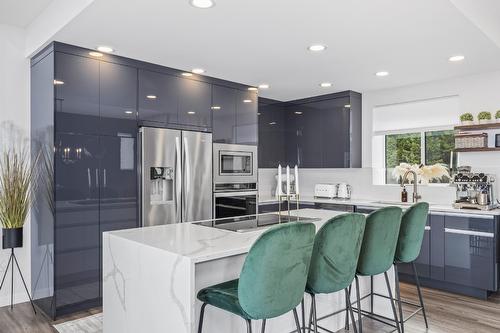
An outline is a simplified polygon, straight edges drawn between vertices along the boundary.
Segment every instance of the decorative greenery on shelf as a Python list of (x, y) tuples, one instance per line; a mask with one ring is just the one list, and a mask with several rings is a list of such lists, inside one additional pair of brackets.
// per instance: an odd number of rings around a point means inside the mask
[(23, 227), (33, 198), (33, 191), (32, 184), (34, 183), (35, 173), (29, 162), (29, 156), (27, 151), (21, 151), (10, 150), (3, 152), (0, 161), (0, 222), (3, 228), (8, 229), (19, 228)]
[(499, 111), (496, 111), (495, 119), (496, 117), (496, 119), (500, 119), (500, 110), (498, 110)]
[(473, 115), (471, 114), (473, 113), (465, 113), (460, 116), (460, 119), (462, 122), (467, 121), (473, 121), (474, 119)]
[(491, 120), (492, 118), (492, 116), (490, 112), (485, 111), (478, 113), (478, 119), (481, 120)]

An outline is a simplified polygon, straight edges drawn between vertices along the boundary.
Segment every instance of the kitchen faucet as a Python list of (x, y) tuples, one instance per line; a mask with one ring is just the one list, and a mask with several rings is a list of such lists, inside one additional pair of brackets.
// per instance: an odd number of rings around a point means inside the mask
[(414, 203), (418, 202), (419, 199), (421, 199), (421, 197), (418, 193), (418, 186), (417, 173), (413, 170), (407, 170), (402, 178), (401, 187), (404, 188), (406, 180), (407, 180), (409, 172), (413, 174), (413, 184), (414, 186), (412, 198)]

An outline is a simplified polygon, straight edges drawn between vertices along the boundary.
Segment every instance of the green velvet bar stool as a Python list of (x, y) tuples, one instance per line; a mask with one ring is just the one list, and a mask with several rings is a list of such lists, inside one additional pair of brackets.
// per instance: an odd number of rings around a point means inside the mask
[[(398, 242), (394, 258), (396, 293), (399, 310), (399, 315), (401, 330), (404, 333), (404, 323), (419, 311), (422, 311), (426, 328), (428, 328), (428, 324), (417, 271), (414, 260), (419, 256), (425, 231), (425, 228), (428, 217), (429, 209), (429, 204), (425, 202), (421, 202), (413, 205), (403, 213)], [(411, 264), (419, 298), (419, 304), (403, 301), (401, 299), (399, 284), (398, 267), (399, 264)], [(409, 317), (404, 320), (402, 308), (402, 303), (408, 304), (417, 307), (417, 310)]]
[[(346, 299), (346, 309), (351, 317), (353, 325), (354, 331), (357, 332), (356, 326), (348, 292), (348, 288), (354, 280), (364, 233), (366, 220), (365, 215), (356, 213), (338, 215), (331, 219), (323, 225), (316, 235), (306, 288), (306, 292), (310, 295), (312, 299), (308, 330), (311, 331), (311, 324), (314, 324), (314, 332), (318, 333), (318, 321), (323, 318), (317, 318), (316, 294), (330, 294), (344, 290)], [(324, 318), (332, 316), (344, 311), (344, 309), (325, 316)], [(346, 327), (348, 330), (349, 318), (346, 316)]]
[(226, 282), (200, 290), (197, 297), (203, 304), (201, 308), (198, 333), (202, 333), (204, 313), (206, 305), (211, 305), (239, 316), (245, 320), (248, 333), (252, 333), (251, 320), (262, 320), (262, 332), (265, 331), (266, 320), (282, 315), (293, 310), (297, 332), (300, 332), (300, 325), (296, 309), (301, 302), (305, 289), (314, 242), (315, 230), (315, 224), (309, 223), (293, 222), (272, 227), (261, 235), (252, 246), (245, 260), (239, 279)]
[(383, 322), (394, 327), (400, 332), (397, 313), (387, 272), (393, 265), (395, 252), (397, 245), (402, 215), (402, 209), (398, 207), (386, 207), (378, 210), (367, 216), (365, 231), (357, 268), (357, 273), (355, 278), (356, 286), (356, 290), (358, 321), (359, 332), (362, 333), (362, 326), (361, 315), (363, 314), (368, 317), (381, 321), (379, 317), (373, 313), (373, 307), (370, 312), (362, 311), (361, 304), (359, 281), (359, 276), (367, 276), (372, 277), (383, 273), (384, 275), (392, 309), (394, 318), (394, 325), (388, 322)]

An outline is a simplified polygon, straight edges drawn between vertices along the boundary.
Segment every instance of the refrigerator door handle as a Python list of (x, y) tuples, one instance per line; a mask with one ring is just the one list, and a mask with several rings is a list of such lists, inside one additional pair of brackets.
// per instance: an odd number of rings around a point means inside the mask
[(183, 223), (187, 218), (187, 208), (188, 204), (186, 202), (187, 198), (189, 198), (190, 182), (190, 162), (192, 161), (187, 161), (187, 156), (190, 156), (189, 153), (188, 141), (186, 137), (183, 136), (183, 152), (182, 150), (183, 155), (182, 162), (183, 184), (182, 198), (183, 202), (183, 210), (182, 214), (183, 218)]
[(181, 184), (182, 180), (181, 159), (181, 145), (179, 136), (176, 136), (175, 141), (175, 160), (174, 191), (174, 195), (175, 199), (174, 204), (175, 212), (177, 223), (182, 222), (181, 207), (181, 202), (182, 188)]

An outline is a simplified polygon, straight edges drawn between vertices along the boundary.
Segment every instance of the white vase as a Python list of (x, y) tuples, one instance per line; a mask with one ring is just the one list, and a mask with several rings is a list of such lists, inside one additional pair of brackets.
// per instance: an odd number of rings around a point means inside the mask
[(474, 121), (461, 121), (461, 125), (466, 126), (473, 125), (474, 123)]
[(485, 119), (480, 119), (479, 122), (479, 124), (488, 124), (492, 122), (491, 120)]

